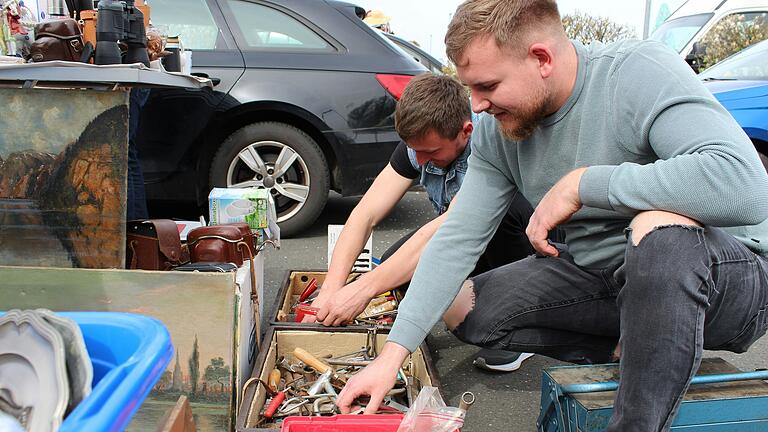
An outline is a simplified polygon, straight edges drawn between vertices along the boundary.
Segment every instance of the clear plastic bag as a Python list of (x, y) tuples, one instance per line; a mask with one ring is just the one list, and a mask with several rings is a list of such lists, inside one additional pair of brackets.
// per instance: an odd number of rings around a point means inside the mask
[(463, 409), (447, 406), (440, 395), (437, 388), (428, 386), (422, 388), (419, 394), (398, 428), (397, 432), (451, 432), (460, 430), (463, 425), (466, 413)]

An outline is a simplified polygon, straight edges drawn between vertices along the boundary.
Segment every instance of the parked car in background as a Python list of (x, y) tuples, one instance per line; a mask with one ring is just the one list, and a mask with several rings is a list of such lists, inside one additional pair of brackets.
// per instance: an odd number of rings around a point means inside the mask
[(768, 41), (764, 41), (751, 46), (703, 71), (699, 76), (708, 88), (720, 102), (733, 116), (753, 142), (764, 165), (768, 170), (768, 61)]
[(384, 36), (417, 61), (423, 65), (433, 73), (438, 74), (444, 74), (444, 64), (440, 61), (416, 45), (391, 33), (381, 32)]
[(268, 189), (275, 198), (281, 232), (286, 237), (311, 225), (325, 206), (330, 189), (345, 195), (362, 195), (385, 164), (399, 140), (393, 118), (396, 101), (410, 78), (427, 70), (361, 21), (364, 9), (335, 0), (149, 0), (152, 23), (172, 35), (180, 35), (185, 48), (192, 53), (192, 74), (212, 78), (215, 90), (153, 90), (142, 114), (137, 140), (149, 202), (190, 202), (203, 206), (212, 187), (251, 187)]
[(768, 0), (688, 0), (670, 15), (664, 23), (651, 34), (650, 39), (659, 41), (667, 45), (677, 52), (698, 72), (701, 61), (704, 55), (703, 48), (699, 43), (719, 22), (728, 17), (739, 16), (744, 26), (750, 26), (762, 15), (768, 13)]

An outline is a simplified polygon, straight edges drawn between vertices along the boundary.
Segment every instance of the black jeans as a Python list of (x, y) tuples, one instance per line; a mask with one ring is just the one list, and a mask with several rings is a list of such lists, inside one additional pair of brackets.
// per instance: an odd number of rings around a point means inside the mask
[(136, 140), (135, 139), (139, 126), (141, 111), (149, 96), (150, 89), (144, 88), (133, 88), (130, 90), (129, 109), (128, 160), (127, 181), (126, 214), (126, 220), (147, 219), (148, 215), (143, 174), (140, 163)]
[(561, 360), (583, 364), (608, 362), (617, 343), (621, 340), (620, 382), (608, 431), (668, 431), (692, 377), (700, 365), (703, 348), (743, 352), (768, 330), (768, 262), (721, 229), (669, 226), (652, 231), (636, 246), (628, 239), (623, 265), (612, 268), (591, 269), (578, 266), (563, 247), (559, 258), (533, 256), (474, 277), (475, 306), (454, 332), (462, 341), (489, 348), (539, 353)]
[[(528, 222), (534, 210), (531, 205), (519, 192), (511, 202), (506, 214), (499, 227), (486, 248), (485, 252), (481, 255), (473, 271), (470, 276), (482, 273), (522, 259), (533, 254), (534, 250), (525, 233)], [(395, 253), (418, 229), (411, 232), (392, 245), (382, 256), (382, 262)], [(563, 242), (563, 237), (561, 231), (555, 230), (550, 237), (551, 241)], [(407, 283), (400, 287), (400, 289), (407, 289)]]

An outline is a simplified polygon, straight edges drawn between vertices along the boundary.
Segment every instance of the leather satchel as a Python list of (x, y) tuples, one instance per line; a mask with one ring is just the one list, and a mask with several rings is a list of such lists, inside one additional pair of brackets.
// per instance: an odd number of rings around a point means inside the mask
[(80, 62), (84, 50), (83, 37), (79, 25), (74, 19), (65, 19), (45, 21), (36, 25), (34, 29), (35, 40), (31, 45), (31, 61), (36, 62), (59, 60)]
[(208, 226), (196, 228), (188, 233), (187, 241), (191, 262), (231, 262), (239, 266), (243, 264), (244, 260), (253, 256), (255, 240), (248, 225), (244, 223)]
[(131, 269), (156, 270), (169, 270), (184, 263), (184, 256), (177, 226), (174, 221), (166, 219), (157, 219), (153, 220), (129, 221), (127, 227), (126, 268)]

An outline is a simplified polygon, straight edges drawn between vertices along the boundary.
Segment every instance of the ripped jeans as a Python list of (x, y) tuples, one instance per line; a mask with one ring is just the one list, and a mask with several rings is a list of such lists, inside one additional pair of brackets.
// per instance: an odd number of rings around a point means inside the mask
[(608, 431), (664, 431), (669, 429), (690, 382), (700, 365), (703, 348), (743, 352), (768, 330), (768, 260), (754, 253), (730, 235), (717, 228), (670, 226), (650, 231), (636, 247), (628, 239), (624, 263), (616, 268), (590, 269), (577, 266), (564, 247), (558, 258), (533, 256), (474, 277), (475, 306), (453, 333), (462, 341), (488, 348), (537, 353), (565, 361), (584, 364), (609, 362), (617, 344), (621, 339), (620, 382)]

